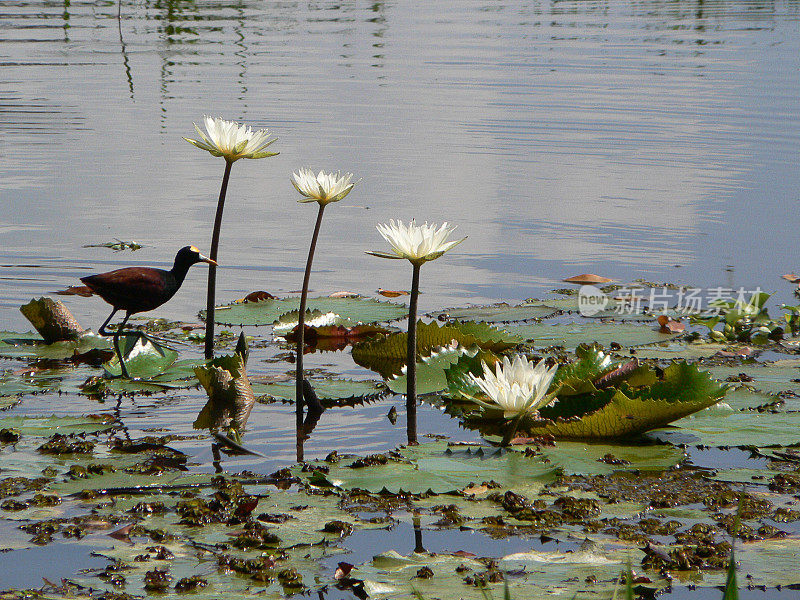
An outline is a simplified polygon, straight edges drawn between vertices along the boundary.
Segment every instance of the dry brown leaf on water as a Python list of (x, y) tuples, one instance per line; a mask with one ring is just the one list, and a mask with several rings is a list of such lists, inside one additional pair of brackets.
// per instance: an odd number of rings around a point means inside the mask
[(264, 291), (253, 291), (245, 296), (242, 300), (243, 303), (257, 302), (270, 299), (275, 299), (276, 297), (268, 292)]
[(490, 488), (486, 484), (476, 485), (473, 484), (463, 489), (462, 492), (465, 496), (474, 496), (482, 494), (488, 492)]
[(336, 570), (334, 576), (334, 580), (340, 580), (347, 577), (354, 567), (355, 566), (351, 564), (346, 562), (339, 562)]
[(345, 291), (339, 291), (331, 294), (327, 297), (334, 298), (353, 298), (358, 297), (361, 295), (355, 292)]
[(671, 318), (665, 315), (660, 315), (657, 319), (660, 326), (660, 333), (679, 333), (685, 331), (685, 323)]
[(380, 287), (377, 291), (377, 293), (386, 297), (392, 298), (406, 295), (410, 295), (410, 292), (402, 290), (385, 290)]
[(608, 283), (614, 280), (605, 277), (593, 274), (581, 274), (561, 280), (564, 282), (584, 285)]
[(793, 274), (785, 274), (780, 277), (794, 284), (800, 284), (800, 276), (798, 276), (792, 273)]
[(71, 286), (66, 289), (54, 292), (58, 295), (76, 295), (84, 297), (89, 297), (93, 295), (92, 290), (87, 286)]

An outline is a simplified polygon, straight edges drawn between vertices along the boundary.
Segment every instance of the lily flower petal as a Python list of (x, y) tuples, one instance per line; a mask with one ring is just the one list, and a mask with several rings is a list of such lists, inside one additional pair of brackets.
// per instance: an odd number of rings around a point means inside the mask
[(231, 121), (205, 116), (204, 123), (206, 130), (206, 134), (195, 123), (194, 126), (200, 136), (199, 140), (184, 138), (188, 142), (199, 148), (208, 152), (217, 157), (224, 157), (228, 162), (233, 162), (241, 158), (252, 159), (264, 158), (277, 155), (279, 153), (264, 150), (276, 140), (267, 129), (254, 130), (247, 126)]
[(322, 205), (341, 200), (349, 194), (356, 182), (350, 182), (354, 174), (346, 172), (343, 176), (340, 172), (332, 173), (327, 173), (321, 170), (317, 176), (309, 169), (301, 168), (293, 174), (290, 180), (295, 189), (304, 197), (298, 202), (317, 202)]
[(404, 258), (415, 264), (421, 264), (427, 261), (434, 260), (467, 238), (453, 241), (447, 241), (448, 236), (454, 231), (456, 227), (449, 227), (447, 221), (438, 227), (432, 224), (417, 225), (413, 219), (407, 226), (399, 219), (396, 223), (393, 219), (387, 224), (380, 224), (376, 227), (382, 236), (390, 245), (395, 256), (380, 252), (367, 252), (383, 258)]
[(503, 410), (504, 417), (511, 418), (524, 412), (536, 415), (539, 408), (551, 402), (552, 398), (547, 397), (547, 393), (558, 366), (548, 369), (543, 359), (534, 366), (523, 355), (516, 355), (512, 361), (507, 357), (497, 364), (494, 371), (483, 361), (483, 373), (481, 377), (469, 374), (470, 378), (488, 398), (488, 402), (482, 404)]

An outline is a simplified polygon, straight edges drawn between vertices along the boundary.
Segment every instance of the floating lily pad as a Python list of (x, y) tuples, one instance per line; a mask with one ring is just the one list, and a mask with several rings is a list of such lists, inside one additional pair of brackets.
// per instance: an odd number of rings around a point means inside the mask
[[(504, 586), (499, 577), (487, 577), (486, 562), (473, 557), (442, 553), (414, 553), (405, 557), (393, 550), (374, 556), (371, 562), (358, 567), (350, 574), (364, 581), (364, 587), (370, 598), (381, 600), (409, 600), (421, 598), (436, 598), (440, 600), (481, 600), (504, 597)], [(532, 551), (502, 557), (498, 566), (499, 572), (510, 571), (503, 578), (508, 585), (508, 598), (538, 600), (561, 596), (577, 600), (592, 598), (611, 598), (615, 588), (614, 581), (623, 569), (625, 558), (620, 551), (606, 548), (594, 551), (562, 552)], [(481, 573), (487, 580), (483, 585), (470, 585)], [(573, 593), (575, 580), (581, 581), (582, 594)]]
[[(465, 322), (458, 322), (441, 326), (437, 322), (425, 323), (419, 320), (417, 330), (417, 346), (418, 356), (422, 358), (429, 356), (438, 348), (455, 344), (467, 348), (476, 346), (493, 352), (501, 352), (514, 347), (522, 340), (513, 334), (485, 323)], [(352, 352), (353, 360), (360, 365), (380, 373), (385, 378), (400, 374), (407, 358), (408, 334), (404, 332), (397, 332), (376, 340), (367, 341), (354, 345)]]
[[(460, 347), (455, 348), (449, 347), (436, 350), (429, 356), (424, 358), (417, 365), (417, 374), (416, 388), (417, 394), (427, 394), (441, 391), (447, 389), (447, 380), (445, 372), (465, 354), (475, 355), (480, 350), (476, 347), (470, 350)], [(388, 389), (397, 394), (405, 394), (407, 390), (407, 367), (403, 366), (400, 374), (386, 381)]]
[[(175, 351), (164, 347), (140, 336), (131, 335), (121, 337), (119, 341), (121, 353), (124, 357), (126, 367), (130, 376), (134, 378), (151, 379), (164, 373), (177, 359), (178, 355)], [(117, 378), (121, 375), (121, 367), (116, 354), (113, 359), (105, 365), (106, 372)]]
[(97, 335), (90, 332), (85, 333), (79, 338), (75, 340), (63, 341), (48, 344), (36, 333), (26, 333), (0, 332), (0, 357), (9, 358), (28, 358), (61, 360), (71, 358), (76, 354), (82, 354), (94, 349), (109, 349), (111, 345), (110, 338)]
[(523, 304), (514, 306), (503, 303), (493, 305), (457, 308), (452, 308), (441, 311), (430, 313), (431, 317), (441, 320), (451, 319), (462, 321), (471, 321), (497, 323), (507, 323), (517, 321), (536, 320), (549, 317), (559, 312), (559, 309), (541, 304)]
[[(317, 310), (323, 313), (333, 312), (343, 318), (354, 322), (369, 323), (386, 322), (407, 317), (408, 308), (403, 304), (381, 301), (369, 298), (338, 298), (322, 297), (307, 299), (307, 310)], [(228, 325), (271, 325), (282, 315), (299, 309), (299, 297), (279, 299), (267, 299), (257, 302), (235, 303), (217, 307), (215, 311), (215, 319), (217, 323)]]
[(7, 416), (0, 419), (0, 428), (13, 428), (17, 430), (24, 436), (41, 436), (46, 437), (58, 433), (65, 435), (74, 434), (84, 434), (97, 433), (111, 430), (119, 423), (109, 415), (94, 415), (59, 417), (55, 416), (45, 417)]
[[(328, 379), (313, 379), (309, 380), (316, 394), (323, 404), (329, 403), (336, 404), (350, 400), (361, 399), (367, 401), (376, 399), (387, 390), (383, 382), (371, 380), (355, 380), (330, 378)], [(294, 380), (283, 382), (267, 383), (251, 382), (255, 396), (268, 396), (274, 399), (294, 402), (296, 388)]]
[[(478, 484), (490, 480), (513, 489), (539, 488), (545, 483), (553, 480), (555, 473), (553, 468), (535, 459), (526, 457), (521, 454), (499, 456), (493, 448), (469, 448), (457, 447), (449, 448), (445, 442), (434, 442), (404, 449), (379, 459), (367, 457), (363, 460), (343, 460), (333, 465), (322, 463), (328, 469), (327, 474), (317, 470), (310, 479), (311, 483), (326, 485), (344, 489), (358, 488), (374, 492), (384, 489), (396, 493), (400, 492), (423, 493), (430, 490), (436, 493), (452, 492), (466, 487), (472, 483)], [(357, 466), (360, 462), (365, 462), (367, 466)], [(306, 476), (297, 469), (299, 476)]]
[[(58, 389), (60, 383), (60, 379), (57, 375), (44, 373), (34, 373), (30, 374), (7, 374), (0, 376), (0, 398), (4, 398), (32, 393), (39, 393)], [(0, 409), (3, 409), (2, 400), (0, 400)]]
[(609, 347), (613, 342), (623, 347), (630, 347), (665, 342), (680, 336), (660, 333), (658, 329), (645, 325), (638, 325), (627, 323), (574, 322), (569, 324), (534, 324), (508, 327), (510, 332), (521, 337), (537, 346), (563, 346), (567, 348), (574, 348), (581, 344), (590, 344), (597, 343), (604, 347)]
[(739, 365), (710, 367), (709, 371), (717, 378), (724, 381), (733, 381), (762, 392), (772, 394), (788, 391), (800, 394), (800, 359), (786, 359), (768, 363), (748, 363)]
[(551, 465), (559, 467), (567, 474), (577, 474), (586, 475), (605, 474), (620, 470), (661, 471), (678, 465), (686, 456), (684, 451), (670, 444), (606, 444), (559, 441), (553, 446), (543, 446), (540, 451), (549, 461)]
[(651, 432), (648, 436), (672, 443), (702, 444), (708, 446), (749, 446), (762, 447), (800, 444), (800, 411), (781, 410), (762, 412), (751, 410), (743, 411), (722, 406), (711, 408), (675, 422), (671, 428)]

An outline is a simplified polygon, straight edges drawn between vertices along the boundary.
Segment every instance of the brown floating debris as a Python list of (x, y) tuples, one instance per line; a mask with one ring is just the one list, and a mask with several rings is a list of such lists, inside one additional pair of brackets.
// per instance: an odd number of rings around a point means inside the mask
[(85, 331), (77, 322), (74, 317), (62, 302), (46, 297), (42, 297), (37, 299), (33, 299), (27, 304), (20, 307), (20, 311), (30, 322), (48, 344), (60, 341), (77, 339)]
[(243, 303), (257, 302), (269, 299), (275, 299), (275, 296), (265, 291), (253, 291), (243, 298)]
[(386, 290), (379, 288), (376, 292), (386, 297), (390, 297), (390, 298), (402, 296), (411, 294), (410, 292), (402, 290)]
[(598, 284), (607, 283), (614, 280), (608, 278), (593, 274), (582, 274), (567, 278), (562, 280), (563, 282), (579, 284), (583, 285), (594, 284)]
[(660, 326), (660, 333), (679, 333), (685, 331), (685, 323), (671, 318), (665, 315), (660, 315), (657, 319)]
[(800, 284), (800, 276), (798, 276), (792, 273), (793, 274), (787, 274), (780, 276), (784, 279), (794, 284)]

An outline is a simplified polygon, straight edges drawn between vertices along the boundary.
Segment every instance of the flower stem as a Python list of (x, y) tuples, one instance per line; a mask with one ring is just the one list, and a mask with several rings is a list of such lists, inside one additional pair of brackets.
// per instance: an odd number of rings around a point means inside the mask
[(319, 203), (319, 209), (308, 255), (301, 294), (298, 321), (296, 352), (296, 419), (297, 441), (297, 458), (298, 462), (303, 460), (302, 438), (303, 418), (303, 358), (305, 317), (307, 298), (312, 263), (325, 207), (325, 203)]
[[(205, 345), (205, 359), (212, 359), (214, 356), (214, 334), (215, 310), (216, 264), (209, 264), (208, 273), (207, 303), (206, 318)], [(226, 164), (219, 196), (213, 231), (209, 257), (216, 262), (224, 205), (228, 183), (233, 162), (226, 160)]]
[(412, 283), (410, 298), (408, 332), (407, 369), (407, 394), (406, 403), (408, 444), (413, 445), (417, 444), (416, 388), (417, 338), (416, 334), (417, 324), (417, 306), (419, 290), (419, 280), (421, 264), (412, 263), (413, 268)]

